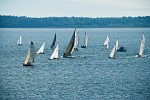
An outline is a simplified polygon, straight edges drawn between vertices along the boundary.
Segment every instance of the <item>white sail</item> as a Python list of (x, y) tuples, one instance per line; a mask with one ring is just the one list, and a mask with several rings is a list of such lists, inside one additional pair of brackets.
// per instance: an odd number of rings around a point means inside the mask
[(119, 49), (118, 45), (119, 47), (118, 38), (115, 45), (116, 45), (116, 51)]
[(17, 45), (22, 45), (22, 40), (21, 35), (18, 41), (17, 40)]
[(58, 43), (52, 54), (50, 58), (51, 59), (57, 59), (58, 57), (58, 49), (59, 51)]
[(115, 44), (109, 56), (109, 58), (114, 58), (116, 50), (116, 47)]
[(104, 47), (105, 45), (107, 50), (109, 47), (109, 37), (107, 36), (103, 45)]
[(135, 56), (137, 57), (142, 57), (144, 52), (145, 42), (145, 40), (144, 33), (143, 33), (141, 42), (140, 49), (139, 53)]
[(24, 65), (27, 65), (29, 63), (30, 53), (30, 48), (24, 62)]
[(139, 55), (141, 55), (142, 56), (144, 51), (145, 43), (145, 39), (144, 34), (143, 34), (141, 42), (140, 50)]
[(118, 46), (118, 40), (117, 40), (109, 56), (109, 58), (114, 58), (115, 56), (116, 50), (117, 52), (116, 46)]
[(86, 48), (88, 43), (88, 37), (86, 32), (85, 31), (84, 43), (85, 44), (80, 47), (82, 48)]
[(108, 45), (109, 41), (109, 37), (107, 36), (103, 45), (106, 46), (104, 45)]
[(32, 64), (30, 64), (34, 62), (35, 54), (35, 50), (33, 42), (32, 43), (31, 41), (30, 48), (27, 55), (23, 64), (23, 66), (32, 66)]
[(109, 48), (109, 44), (107, 44), (106, 47), (107, 50)]
[(85, 35), (85, 40), (84, 44), (87, 48), (88, 41), (88, 37), (86, 32)]
[(78, 34), (79, 33), (75, 32), (75, 37), (74, 48), (77, 49), (78, 47), (79, 37), (78, 39)]
[(45, 43), (45, 41), (43, 44), (37, 52), (37, 54), (43, 54), (44, 53)]

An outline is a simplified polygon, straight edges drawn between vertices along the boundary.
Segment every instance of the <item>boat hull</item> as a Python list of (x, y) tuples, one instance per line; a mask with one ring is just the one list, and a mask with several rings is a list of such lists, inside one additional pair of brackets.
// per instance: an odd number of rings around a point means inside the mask
[(38, 54), (44, 54), (44, 51), (43, 53), (39, 52), (41, 53), (35, 53)]
[(110, 59), (114, 59), (116, 57), (109, 57)]
[(59, 58), (51, 58), (53, 59), (48, 59), (51, 60), (55, 60)]
[(73, 49), (78, 51), (78, 48), (75, 48)]
[(118, 52), (126, 52), (126, 49), (124, 47), (120, 47), (117, 51)]
[(142, 57), (142, 56), (138, 54), (134, 57)]
[(23, 66), (34, 66), (30, 63), (26, 63), (28, 64), (23, 64)]
[(86, 48), (86, 46), (81, 46), (81, 48)]
[(64, 58), (73, 58), (75, 57), (70, 55), (68, 56), (67, 56), (63, 55)]
[(17, 44), (18, 46), (22, 46), (22, 44)]

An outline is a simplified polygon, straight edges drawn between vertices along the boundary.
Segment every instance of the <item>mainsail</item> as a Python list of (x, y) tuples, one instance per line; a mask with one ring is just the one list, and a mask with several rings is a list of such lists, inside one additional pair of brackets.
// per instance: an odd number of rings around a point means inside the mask
[(58, 49), (59, 51), (58, 43), (52, 54), (50, 58), (51, 59), (57, 59), (58, 57)]
[(144, 52), (145, 42), (145, 38), (144, 33), (143, 33), (141, 41), (140, 50), (138, 54), (137, 53), (137, 57), (142, 57), (142, 56)]
[(87, 33), (85, 31), (84, 43), (84, 45), (80, 47), (85, 48), (87, 47), (88, 39)]
[(118, 40), (117, 40), (109, 56), (109, 58), (114, 58), (115, 56), (116, 51), (117, 51), (116, 47), (118, 44), (117, 45)]
[(30, 47), (30, 48), (27, 55), (23, 64), (23, 66), (32, 66), (33, 61), (34, 63), (35, 55), (35, 48), (33, 42), (31, 42)]
[(71, 56), (72, 53), (74, 49), (75, 37), (75, 33), (76, 29), (75, 29), (71, 39), (68, 45), (68, 46), (65, 51), (63, 55), (63, 57), (66, 57)]
[(24, 66), (27, 65), (32, 65), (29, 63), (32, 63), (28, 60), (30, 59), (30, 50), (29, 48), (28, 53), (23, 64)]
[(38, 51), (37, 54), (43, 54), (44, 53), (45, 43), (45, 41)]
[(78, 34), (79, 33), (75, 32), (75, 38), (74, 49), (76, 49), (77, 51), (78, 47), (79, 39)]
[(107, 36), (103, 45), (104, 47), (105, 45), (107, 50), (109, 47), (109, 37)]
[(109, 44), (107, 44), (106, 47), (107, 50), (109, 48)]
[(51, 47), (52, 49), (55, 45), (56, 39), (56, 32), (54, 38), (54, 39), (52, 43)]
[(117, 38), (116, 45), (116, 51), (119, 49), (119, 45), (118, 40)]
[(21, 35), (18, 41), (17, 40), (17, 45), (22, 45), (22, 40)]

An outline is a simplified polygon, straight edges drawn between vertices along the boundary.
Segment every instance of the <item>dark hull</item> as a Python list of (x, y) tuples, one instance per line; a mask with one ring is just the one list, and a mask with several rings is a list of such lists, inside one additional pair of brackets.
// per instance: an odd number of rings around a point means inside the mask
[(29, 63), (25, 64), (22, 65), (24, 66), (34, 66)]
[(143, 57), (141, 55), (137, 54), (136, 57)]
[(43, 53), (38, 53), (41, 54), (45, 54)]
[(108, 57), (111, 59), (115, 59), (115, 57)]
[(71, 57), (71, 53), (70, 55), (66, 56), (68, 55), (63, 55), (64, 58), (70, 58)]
[(17, 44), (18, 46), (22, 46), (22, 44)]
[(81, 48), (86, 48), (86, 46), (81, 46)]
[(73, 49), (78, 51), (78, 48), (75, 48)]
[(118, 52), (126, 52), (126, 49), (124, 47), (120, 47), (117, 51)]
[(126, 50), (117, 50), (117, 52), (126, 52)]

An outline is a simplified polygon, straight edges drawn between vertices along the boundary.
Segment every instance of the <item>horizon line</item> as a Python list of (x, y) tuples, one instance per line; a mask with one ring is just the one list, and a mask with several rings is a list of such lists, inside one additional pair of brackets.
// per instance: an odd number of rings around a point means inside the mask
[(63, 17), (73, 18), (71, 17), (80, 18), (119, 18), (128, 17), (126, 18), (130, 17), (134, 18), (139, 17), (149, 17), (150, 15), (146, 16), (148, 15), (142, 16), (144, 15), (140, 16), (117, 16), (113, 17), (111, 16), (107, 17), (109, 16), (105, 17), (95, 17), (81, 16), (50, 16), (40, 17), (36, 17), (23, 15), (4, 15), (0, 14), (0, 16), (8, 16), (21, 17), (34, 18), (43, 18), (56, 17), (60, 18)]

